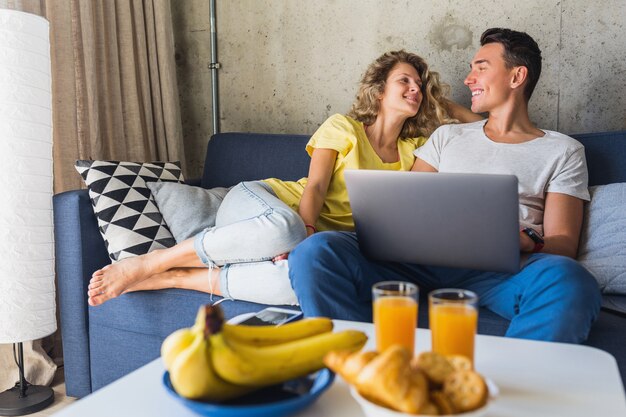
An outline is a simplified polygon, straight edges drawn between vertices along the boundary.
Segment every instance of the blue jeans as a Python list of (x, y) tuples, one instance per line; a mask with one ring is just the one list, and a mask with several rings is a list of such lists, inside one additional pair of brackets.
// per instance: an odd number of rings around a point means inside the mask
[(291, 252), (289, 259), (290, 279), (305, 316), (327, 316), (338, 319), (365, 321), (372, 321), (371, 290), (373, 284), (380, 281), (393, 280), (411, 281), (417, 284), (423, 293), (439, 288), (462, 288), (472, 290), (480, 296), (480, 307), (485, 307), (511, 321), (506, 336), (540, 340), (579, 343), (585, 340), (600, 308), (601, 298), (597, 283), (593, 276), (577, 262), (567, 257), (547, 254), (532, 254), (521, 271), (516, 274), (510, 274), (451, 268), (435, 267), (404, 263), (379, 262), (368, 259), (360, 252), (356, 235), (348, 232), (324, 232), (309, 237)]
[(216, 213), (215, 226), (207, 228), (194, 237), (194, 245), (197, 255), (208, 268), (220, 267), (220, 289), (224, 297), (269, 304), (292, 304), (296, 302), (294, 294), (290, 287), (287, 275), (288, 266), (286, 261), (272, 262), (272, 258), (291, 251), (297, 244), (306, 238), (306, 229), (300, 216), (274, 194), (270, 186), (262, 181), (241, 182), (231, 189), (225, 197)]

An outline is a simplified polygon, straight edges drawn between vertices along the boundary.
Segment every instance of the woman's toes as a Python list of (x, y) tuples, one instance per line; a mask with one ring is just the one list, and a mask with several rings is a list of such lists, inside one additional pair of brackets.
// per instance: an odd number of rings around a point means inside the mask
[(109, 264), (102, 268), (94, 272), (93, 271), (92, 277), (102, 276), (106, 270), (111, 269), (109, 268), (113, 265)]
[(88, 298), (88, 304), (92, 306), (99, 306), (107, 300), (103, 297), (103, 293), (99, 293), (95, 295), (90, 295)]

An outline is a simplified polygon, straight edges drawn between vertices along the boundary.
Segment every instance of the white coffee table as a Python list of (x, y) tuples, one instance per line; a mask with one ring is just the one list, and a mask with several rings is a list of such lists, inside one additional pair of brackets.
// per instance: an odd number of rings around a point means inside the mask
[[(626, 397), (615, 359), (610, 354), (594, 348), (576, 345), (531, 341), (489, 336), (477, 336), (476, 367), (478, 371), (492, 379), (500, 389), (500, 396), (489, 411), (488, 416), (513, 417), (555, 417), (626, 416)], [(198, 416), (172, 398), (165, 390), (161, 382), (164, 369), (158, 359), (56, 413), (55, 417), (163, 416), (192, 417)], [(327, 416), (358, 417), (364, 416), (360, 408), (350, 395), (348, 387), (340, 378), (336, 378), (333, 386), (310, 407), (296, 415), (300, 417)], [(370, 337), (366, 348), (374, 349), (373, 324), (342, 321), (335, 321), (335, 329), (357, 329), (366, 332)], [(430, 330), (417, 329), (417, 352), (430, 349)]]

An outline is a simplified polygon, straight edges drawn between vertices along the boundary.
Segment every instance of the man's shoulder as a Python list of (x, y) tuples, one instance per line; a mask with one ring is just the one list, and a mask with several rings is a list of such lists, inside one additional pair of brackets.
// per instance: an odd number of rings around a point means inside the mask
[(545, 132), (544, 138), (550, 141), (551, 144), (562, 146), (575, 150), (579, 149), (584, 148), (581, 142), (565, 134), (555, 131), (544, 129), (540, 129)]

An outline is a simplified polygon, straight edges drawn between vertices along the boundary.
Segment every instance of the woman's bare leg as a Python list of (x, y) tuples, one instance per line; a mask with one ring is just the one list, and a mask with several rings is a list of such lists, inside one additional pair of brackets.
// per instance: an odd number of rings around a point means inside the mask
[[(93, 273), (89, 287), (89, 304), (93, 306), (99, 305), (110, 299), (118, 296), (146, 279), (168, 271), (174, 268), (201, 268), (205, 266), (198, 257), (195, 250), (193, 239), (189, 239), (170, 248), (154, 251), (144, 255), (125, 259), (117, 263), (111, 264)], [(205, 272), (205, 279), (208, 280)]]
[[(153, 275), (126, 289), (124, 293), (137, 291), (156, 290), (168, 288), (176, 288), (194, 290), (213, 294), (221, 296), (219, 281), (220, 268), (215, 268), (210, 271), (206, 268), (175, 268), (168, 271)], [(88, 293), (89, 297), (95, 301), (100, 292), (98, 284), (90, 285)]]

